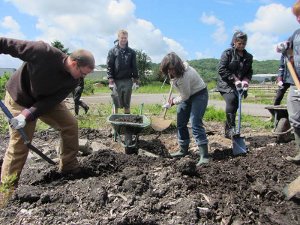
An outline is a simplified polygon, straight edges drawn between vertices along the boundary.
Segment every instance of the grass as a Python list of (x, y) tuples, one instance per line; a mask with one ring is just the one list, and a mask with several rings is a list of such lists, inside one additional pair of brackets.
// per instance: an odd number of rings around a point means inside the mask
[[(79, 123), (79, 127), (86, 128), (90, 128), (97, 129), (109, 127), (111, 125), (107, 121), (107, 119), (111, 113), (111, 105), (107, 104), (103, 104), (92, 107), (88, 113), (89, 114), (83, 114), (83, 111), (78, 117)], [(271, 129), (274, 123), (271, 122), (267, 122), (260, 118), (248, 115), (242, 114), (242, 125), (250, 126), (254, 129)], [(213, 106), (209, 106), (206, 111), (204, 117), (204, 121), (208, 121), (223, 122), (226, 120), (225, 112), (221, 109), (217, 109)], [(163, 116), (163, 110), (159, 104), (149, 104), (143, 106), (142, 113), (148, 117), (157, 116)], [(176, 107), (173, 107), (167, 111), (166, 118), (169, 119), (173, 119), (175, 124), (176, 118)], [(141, 106), (133, 106), (131, 110), (131, 114), (140, 114)], [(122, 114), (122, 111), (118, 112)]]
[(15, 174), (14, 174), (10, 176), (6, 176), (2, 182), (2, 184), (0, 186), (0, 209), (5, 208), (9, 200), (13, 193), (14, 189), (14, 185), (17, 179), (17, 175)]
[[(248, 96), (247, 98), (243, 100), (243, 102), (248, 103), (253, 103), (262, 104), (273, 105), (274, 99), (276, 93), (270, 93), (265, 91), (252, 89), (250, 88), (248, 92)], [(161, 93), (168, 93), (170, 88), (170, 85), (165, 83), (162, 87), (162, 83), (157, 81), (158, 82), (152, 82), (152, 83), (145, 86), (139, 86), (141, 87), (133, 92), (134, 93), (152, 94)], [(98, 93), (106, 93), (110, 94), (110, 89), (106, 86), (95, 87), (95, 94)], [(220, 100), (224, 100), (222, 96), (221, 96), (219, 92), (212, 92), (212, 91), (208, 94), (210, 94), (210, 99)], [(208, 90), (213, 90), (216, 86), (216, 82), (211, 82), (207, 84), (208, 88)], [(282, 100), (282, 104), (286, 104), (286, 97)], [(176, 93), (176, 90), (173, 91)], [(287, 92), (286, 95), (284, 96), (287, 96)]]
[[(136, 90), (132, 92), (137, 93), (146, 93), (150, 94), (159, 93), (168, 93), (170, 88), (170, 85), (165, 83), (163, 86), (161, 82), (152, 82), (151, 84), (143, 86), (141, 86)], [(111, 92), (109, 88), (106, 86), (95, 87), (95, 94), (98, 93), (109, 93)]]
[[(78, 116), (78, 123), (80, 128), (87, 128), (96, 129), (107, 128), (111, 126), (107, 121), (108, 116), (112, 114), (112, 106), (109, 104), (99, 104), (97, 105), (92, 105), (88, 113), (84, 114), (83, 110), (81, 110)], [(247, 124), (255, 129), (271, 129), (274, 123), (264, 121), (260, 118), (248, 115), (242, 114), (242, 120), (243, 124)], [(225, 112), (212, 106), (209, 106), (206, 111), (204, 117), (204, 121), (210, 121), (221, 122), (225, 121)], [(148, 104), (142, 106), (142, 113), (148, 117), (157, 116), (163, 116), (163, 110), (160, 104)], [(0, 133), (3, 134), (7, 133), (8, 129), (8, 124), (6, 119), (3, 113), (0, 113)], [(167, 111), (166, 118), (176, 121), (176, 107), (173, 107)], [(36, 129), (37, 131), (49, 129), (49, 126), (39, 120), (38, 120)], [(131, 108), (131, 114), (140, 114), (141, 109), (141, 105), (136, 105)], [(122, 113), (121, 109), (118, 113)]]

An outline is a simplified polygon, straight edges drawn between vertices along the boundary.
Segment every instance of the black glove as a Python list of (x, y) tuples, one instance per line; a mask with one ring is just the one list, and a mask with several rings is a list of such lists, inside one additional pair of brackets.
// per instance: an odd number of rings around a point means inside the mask
[(248, 95), (248, 92), (246, 91), (244, 91), (243, 94), (244, 99), (246, 99)]

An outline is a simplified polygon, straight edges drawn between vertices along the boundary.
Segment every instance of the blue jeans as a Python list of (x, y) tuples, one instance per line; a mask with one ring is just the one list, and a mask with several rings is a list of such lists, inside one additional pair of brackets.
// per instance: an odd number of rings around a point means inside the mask
[(189, 131), (187, 125), (190, 118), (192, 127), (192, 133), (194, 137), (196, 144), (199, 145), (207, 144), (208, 142), (202, 120), (208, 103), (208, 92), (206, 88), (193, 95), (187, 100), (179, 104), (177, 108), (177, 119), (178, 137), (178, 141), (179, 145), (189, 145), (190, 141)]

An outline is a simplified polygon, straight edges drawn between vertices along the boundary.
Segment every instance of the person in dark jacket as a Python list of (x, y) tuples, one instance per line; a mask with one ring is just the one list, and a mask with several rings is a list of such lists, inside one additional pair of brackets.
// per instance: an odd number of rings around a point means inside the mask
[[(293, 84), (294, 84), (293, 80), (287, 67), (287, 60), (284, 55), (285, 54), (282, 54), (280, 60), (280, 64), (278, 72), (277, 82), (278, 88), (274, 101), (274, 105), (280, 105), (284, 95), (292, 83)], [(290, 61), (293, 62), (293, 57), (292, 50), (289, 50), (288, 52), (288, 56)]]
[(118, 33), (117, 45), (112, 48), (109, 52), (107, 58), (107, 76), (109, 83), (109, 87), (112, 91), (112, 94), (111, 94), (115, 108), (115, 112), (117, 113), (119, 108), (124, 108), (124, 114), (130, 114), (130, 104), (131, 100), (132, 90), (138, 88), (139, 83), (138, 78), (138, 72), (136, 62), (136, 52), (132, 49), (128, 47), (128, 32), (124, 30), (120, 30)]
[[(243, 88), (244, 90), (248, 88), (249, 82), (252, 78), (253, 71), (252, 68), (253, 56), (246, 51), (245, 47), (247, 43), (247, 34), (241, 31), (236, 31), (233, 36), (231, 43), (231, 47), (225, 50), (222, 54), (221, 59), (218, 66), (218, 75), (217, 88), (220, 93), (224, 99), (226, 103), (226, 109), (225, 138), (231, 138), (235, 133), (235, 122), (236, 114), (238, 107), (238, 100), (237, 89)], [(247, 98), (247, 92), (244, 92), (244, 97)]]
[(60, 173), (76, 173), (80, 172), (80, 167), (76, 156), (79, 150), (78, 127), (77, 121), (62, 101), (78, 86), (78, 80), (93, 71), (95, 64), (94, 57), (91, 52), (82, 49), (75, 51), (68, 56), (60, 50), (42, 41), (26, 41), (0, 37), (0, 54), (6, 54), (20, 59), (24, 61), (20, 68), (11, 76), (6, 85), (5, 104), (14, 117), (10, 121), (10, 138), (8, 147), (3, 160), (1, 175), (1, 181), (5, 180), (8, 176), (15, 174), (19, 177), (28, 156), (29, 150), (21, 136), (17, 130), (23, 128), (31, 142), (35, 129), (38, 118), (52, 127), (60, 131), (61, 138), (59, 169)]
[(81, 106), (85, 111), (85, 113), (87, 113), (89, 109), (89, 107), (86, 103), (81, 100), (81, 96), (83, 92), (84, 88), (84, 78), (80, 78), (79, 81), (78, 86), (74, 89), (73, 93), (74, 107), (75, 114), (78, 115), (79, 113), (79, 107)]

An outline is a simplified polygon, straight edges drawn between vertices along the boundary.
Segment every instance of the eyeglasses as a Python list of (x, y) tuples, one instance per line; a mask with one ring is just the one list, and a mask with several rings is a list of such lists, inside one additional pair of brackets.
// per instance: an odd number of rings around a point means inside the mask
[(77, 64), (77, 67), (80, 73), (80, 77), (84, 78), (87, 74), (83, 72), (82, 73), (81, 66), (80, 68)]

